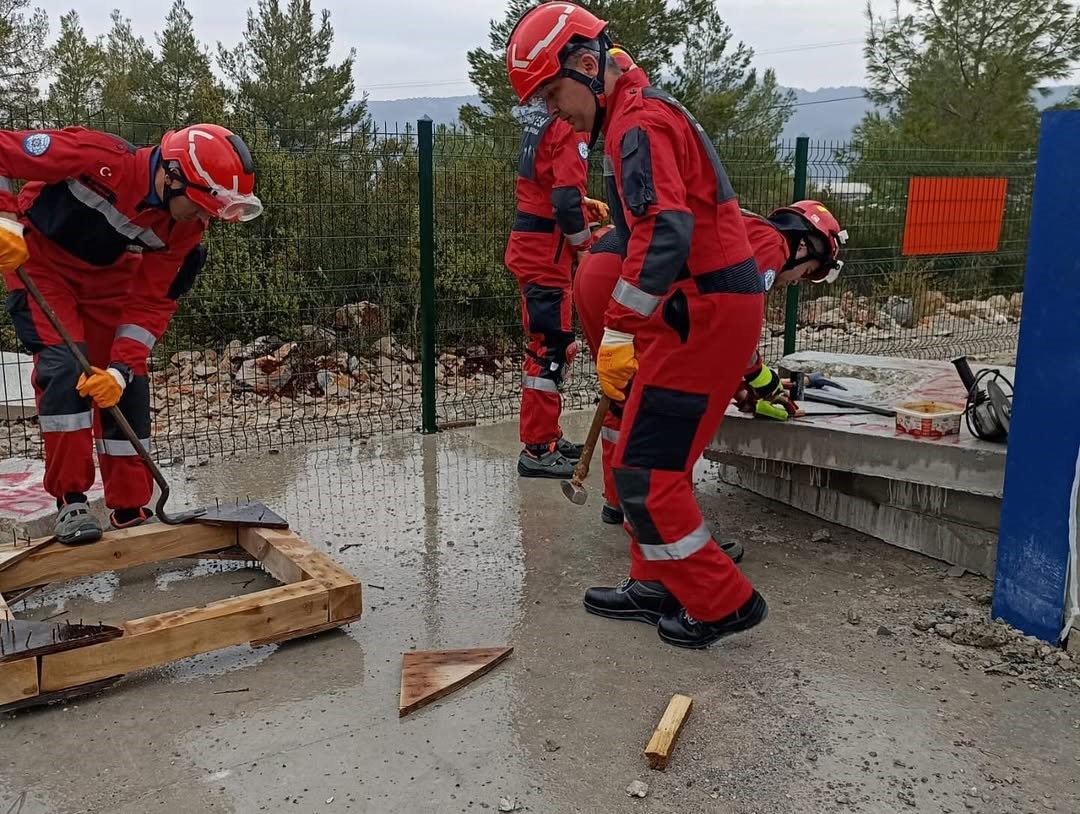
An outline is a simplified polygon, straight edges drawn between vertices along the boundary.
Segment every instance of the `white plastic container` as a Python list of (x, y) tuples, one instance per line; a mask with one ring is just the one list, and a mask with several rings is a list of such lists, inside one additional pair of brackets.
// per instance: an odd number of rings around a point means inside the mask
[(959, 434), (961, 420), (965, 410), (964, 406), (948, 402), (930, 401), (913, 401), (896, 405), (895, 425), (898, 432), (920, 438), (939, 439), (946, 436)]

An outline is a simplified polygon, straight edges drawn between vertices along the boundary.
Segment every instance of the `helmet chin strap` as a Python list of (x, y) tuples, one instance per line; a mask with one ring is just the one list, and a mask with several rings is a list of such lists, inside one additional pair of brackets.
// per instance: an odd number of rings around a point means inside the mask
[(576, 70), (567, 68), (562, 68), (562, 76), (572, 79), (586, 86), (593, 95), (595, 108), (594, 120), (589, 143), (589, 150), (594, 147), (599, 137), (605, 120), (606, 108), (605, 82), (607, 58), (607, 53), (612, 44), (606, 33), (602, 33), (597, 40), (599, 47), (597, 76), (591, 77)]

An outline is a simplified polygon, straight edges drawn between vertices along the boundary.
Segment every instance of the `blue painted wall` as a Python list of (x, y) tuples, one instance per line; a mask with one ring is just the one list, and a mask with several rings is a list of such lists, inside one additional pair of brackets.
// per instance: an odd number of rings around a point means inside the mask
[(1080, 443), (1080, 110), (1043, 113), (1026, 268), (1012, 419), (1008, 447), (999, 539), (993, 612), (1015, 626), (1046, 641), (1056, 642), (1062, 627), (1070, 545), (1069, 536), (1073, 486)]

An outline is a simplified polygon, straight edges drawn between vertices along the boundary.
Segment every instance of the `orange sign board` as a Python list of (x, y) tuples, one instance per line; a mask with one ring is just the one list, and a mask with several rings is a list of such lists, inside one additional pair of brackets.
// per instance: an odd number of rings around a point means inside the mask
[(1007, 178), (913, 177), (910, 181), (902, 252), (905, 256), (939, 254), (995, 252), (998, 248), (1005, 206)]

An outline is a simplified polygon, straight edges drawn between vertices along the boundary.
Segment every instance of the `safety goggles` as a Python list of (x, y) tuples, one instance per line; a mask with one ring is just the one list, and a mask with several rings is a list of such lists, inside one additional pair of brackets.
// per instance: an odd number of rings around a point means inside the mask
[(213, 202), (211, 207), (206, 206), (196, 198), (192, 201), (207, 210), (215, 217), (227, 222), (248, 222), (259, 217), (263, 211), (261, 200), (253, 194), (245, 195), (234, 192), (223, 187), (213, 187), (191, 181), (185, 177), (177, 166), (170, 166), (165, 169), (168, 177), (179, 186), (170, 188), (170, 194), (191, 197), (188, 190), (195, 190), (210, 198)]
[(804, 278), (813, 283), (817, 284), (824, 283), (834, 283), (838, 278), (844, 264), (841, 260), (827, 261), (821, 261), (820, 258), (817, 258), (821, 264), (819, 268), (806, 274)]
[(226, 192), (223, 196), (220, 192), (216, 197), (225, 198), (225, 202), (221, 210), (217, 213), (217, 217), (227, 222), (249, 222), (259, 217), (263, 211), (263, 206), (259, 198), (253, 194), (249, 195), (236, 195)]
[[(831, 257), (821, 237), (815, 234), (809, 234), (805, 241), (808, 251), (808, 257), (818, 261), (819, 267), (815, 270), (805, 274), (804, 278), (815, 284), (836, 282), (844, 265), (843, 261)], [(846, 243), (848, 235), (845, 229), (836, 236), (839, 244)]]

